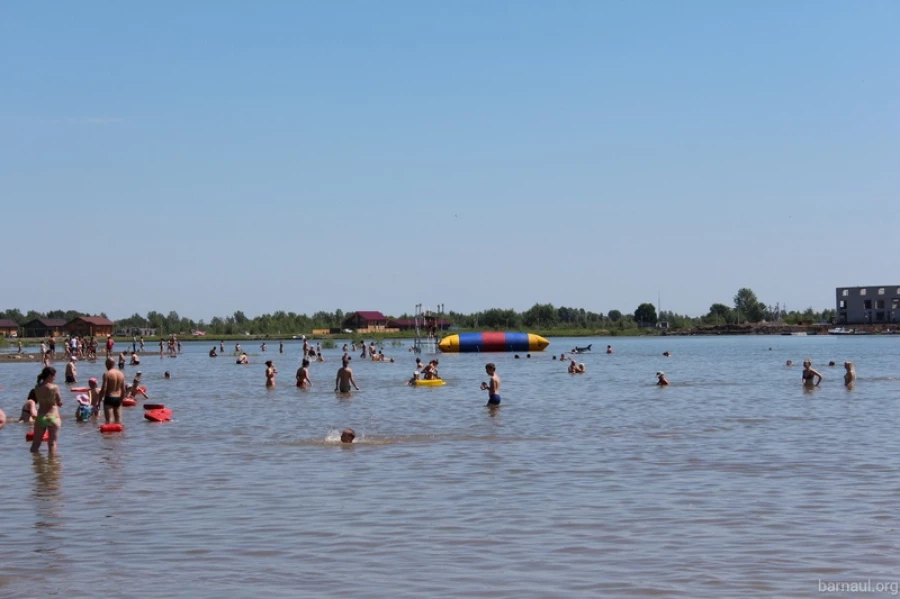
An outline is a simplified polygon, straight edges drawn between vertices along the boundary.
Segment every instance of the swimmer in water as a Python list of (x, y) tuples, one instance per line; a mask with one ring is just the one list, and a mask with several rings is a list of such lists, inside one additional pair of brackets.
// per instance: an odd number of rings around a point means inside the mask
[(669, 385), (669, 382), (666, 377), (664, 372), (662, 371), (656, 373), (657, 379), (657, 383), (655, 383), (659, 386), (665, 386)]
[(852, 386), (856, 379), (855, 367), (853, 362), (847, 361), (844, 365), (846, 372), (844, 378), (845, 386), (850, 387)]
[(569, 364), (568, 369), (568, 373), (571, 374), (575, 374), (577, 371), (577, 366), (573, 359)]
[(308, 371), (310, 363), (308, 359), (304, 358), (302, 361), (301, 366), (297, 371), (296, 376), (296, 387), (303, 388), (311, 387), (312, 383)]
[(341, 369), (338, 369), (335, 381), (335, 392), (349, 393), (351, 389), (351, 385), (358, 391), (360, 390), (355, 380), (354, 380), (352, 371), (349, 366), (349, 361), (343, 360)]
[(786, 366), (789, 367), (791, 367), (793, 365), (792, 360), (787, 360), (786, 362)]
[(171, 377), (170, 373), (169, 371), (165, 371), (164, 375), (164, 379), (170, 379)]
[(411, 378), (407, 381), (406, 385), (411, 386), (415, 386), (417, 383), (419, 379), (419, 371), (414, 371), (414, 373)]
[(274, 366), (273, 361), (270, 360), (265, 363), (267, 367), (265, 372), (266, 376), (266, 388), (275, 388), (275, 375), (278, 373)]
[(30, 390), (26, 400), (22, 407), (19, 422), (28, 423), (33, 422), (37, 415), (37, 408), (35, 390), (34, 388)]
[(495, 407), (499, 406), (501, 402), (500, 391), (501, 382), (500, 378), (496, 373), (496, 367), (494, 363), (488, 363), (485, 367), (486, 372), (490, 378), (488, 382), (481, 382), (481, 390), (488, 390), (488, 401), (486, 406), (491, 407)]
[(355, 430), (348, 428), (341, 432), (341, 443), (353, 443), (356, 437)]
[[(823, 379), (822, 375), (811, 366), (811, 360), (807, 359), (803, 361), (802, 381), (805, 388), (811, 388), (819, 386), (819, 385)], [(813, 381), (817, 376), (817, 380)]]
[(577, 367), (576, 368), (576, 373), (579, 374), (583, 374), (586, 372), (586, 368), (584, 363), (579, 363)]
[(240, 365), (244, 365), (249, 364), (249, 360), (246, 354), (245, 353), (241, 353), (240, 357), (237, 359), (236, 364)]
[(209, 357), (213, 357), (213, 358), (218, 356), (217, 350), (215, 346), (213, 346), (209, 352)]
[(672, 354), (668, 351), (664, 351), (662, 355), (665, 357), (670, 357), (671, 355)]
[(608, 345), (606, 351), (607, 354), (612, 354), (613, 352), (611, 345)]

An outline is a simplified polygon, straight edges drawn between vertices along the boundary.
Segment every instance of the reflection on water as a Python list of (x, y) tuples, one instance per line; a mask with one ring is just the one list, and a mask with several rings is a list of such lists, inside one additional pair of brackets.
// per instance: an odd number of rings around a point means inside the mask
[[(300, 345), (288, 342), (285, 354), (266, 352), (280, 370), (277, 389), (265, 391), (262, 361), (238, 369), (231, 358), (208, 359), (209, 344), (187, 345), (179, 359), (145, 360), (141, 367), (150, 396), (174, 410), (174, 422), (145, 422), (139, 408), (124, 410), (125, 434), (100, 435), (97, 422), (75, 425), (68, 400), (57, 458), (31, 457), (20, 426), (0, 430), (4, 462), (1, 596), (226, 597), (536, 597), (651, 596), (695, 598), (733, 596), (814, 596), (817, 580), (890, 579), (896, 570), (896, 498), (900, 493), (896, 423), (900, 419), (899, 338), (616, 338), (614, 354), (580, 354), (588, 373), (574, 378), (549, 353), (518, 360), (508, 355), (441, 355), (442, 388), (405, 387), (414, 355), (386, 346), (397, 364), (351, 363), (362, 390), (343, 396), (332, 391), (340, 350), (325, 350), (327, 363), (312, 363), (313, 388), (301, 391), (292, 386)], [(817, 388), (807, 391), (784, 361), (808, 357), (816, 364), (853, 360), (864, 375), (849, 394), (836, 370)], [(0, 366), (5, 411), (17, 410), (36, 374), (34, 365), (4, 364)], [(503, 382), (503, 406), (490, 410), (480, 386), (487, 361), (495, 362)], [(590, 343), (602, 348), (613, 340), (552, 340), (557, 350)], [(340, 431), (351, 426), (359, 436), (354, 444), (340, 444)], [(80, 376), (102, 375), (102, 364), (81, 364)], [(652, 383), (661, 369), (673, 384), (663, 390)]]

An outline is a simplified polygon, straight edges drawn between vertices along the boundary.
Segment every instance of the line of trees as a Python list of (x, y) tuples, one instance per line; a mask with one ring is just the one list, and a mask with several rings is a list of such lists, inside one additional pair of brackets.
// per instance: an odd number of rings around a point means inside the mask
[[(778, 305), (768, 306), (760, 301), (750, 288), (741, 288), (735, 295), (731, 306), (713, 302), (707, 314), (701, 317), (692, 317), (668, 311), (658, 313), (653, 303), (641, 303), (631, 314), (612, 309), (605, 314), (578, 308), (537, 303), (524, 312), (508, 309), (494, 308), (469, 314), (451, 311), (443, 317), (462, 329), (505, 330), (531, 329), (536, 330), (620, 330), (644, 327), (653, 327), (663, 321), (671, 329), (689, 328), (703, 325), (716, 325), (766, 322), (781, 322), (789, 324), (828, 322), (836, 315), (834, 310), (815, 311), (812, 307), (802, 312), (788, 312)], [(188, 334), (195, 330), (224, 335), (248, 333), (256, 335), (280, 335), (308, 333), (314, 329), (340, 328), (346, 314), (339, 309), (332, 312), (319, 311), (311, 315), (280, 311), (251, 318), (239, 310), (228, 316), (196, 321), (171, 311), (167, 314), (150, 310), (145, 316), (136, 313), (129, 317), (118, 320), (116, 328), (153, 328), (163, 335), (174, 333)], [(0, 317), (22, 324), (36, 318), (59, 318), (67, 320), (88, 315), (80, 312), (57, 310), (44, 313), (30, 311), (24, 314), (15, 309), (0, 311)], [(413, 318), (408, 314), (403, 313), (396, 318)]]

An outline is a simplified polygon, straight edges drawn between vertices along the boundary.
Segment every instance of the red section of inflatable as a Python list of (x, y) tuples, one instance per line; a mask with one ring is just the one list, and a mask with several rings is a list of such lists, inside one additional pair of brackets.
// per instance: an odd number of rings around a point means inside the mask
[(506, 351), (506, 332), (482, 332), (482, 345), (483, 343), (482, 351), (488, 352), (499, 351)]
[(99, 431), (102, 433), (110, 433), (123, 432), (124, 428), (122, 424), (114, 423), (107, 423), (109, 424), (104, 424), (99, 427)]
[(172, 411), (168, 409), (162, 408), (160, 409), (156, 409), (150, 410), (144, 413), (145, 419), (155, 422), (163, 422), (170, 421), (172, 417)]
[(146, 388), (145, 386), (139, 386), (137, 389), (138, 392), (142, 394), (145, 394), (147, 389)]
[[(30, 431), (26, 433), (25, 440), (28, 442), (32, 442), (34, 438), (34, 431)], [(49, 432), (45, 430), (42, 441), (46, 442), (50, 441), (49, 440)]]
[(143, 409), (148, 410), (152, 410), (163, 409), (165, 408), (164, 404), (145, 403), (144, 405), (143, 403)]
[(137, 401), (133, 398), (127, 397), (126, 398), (122, 400), (122, 407), (132, 407), (136, 406)]
[(89, 388), (85, 387), (79, 387), (75, 388), (71, 388), (70, 391), (74, 393), (84, 393), (89, 391)]

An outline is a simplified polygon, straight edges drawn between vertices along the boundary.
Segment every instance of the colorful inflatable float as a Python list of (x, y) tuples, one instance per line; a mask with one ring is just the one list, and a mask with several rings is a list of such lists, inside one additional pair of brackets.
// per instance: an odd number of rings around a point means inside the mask
[(511, 332), (484, 332), (482, 333), (465, 333), (448, 336), (441, 340), (438, 347), (442, 352), (451, 353), (486, 352), (509, 352), (513, 351), (530, 352), (542, 351), (549, 346), (549, 341), (541, 336), (529, 333)]

